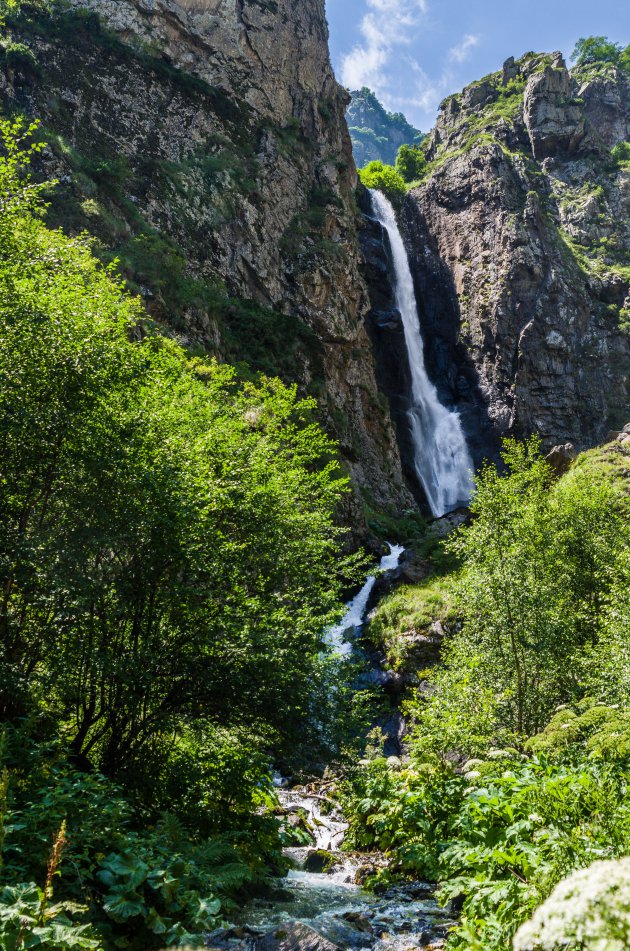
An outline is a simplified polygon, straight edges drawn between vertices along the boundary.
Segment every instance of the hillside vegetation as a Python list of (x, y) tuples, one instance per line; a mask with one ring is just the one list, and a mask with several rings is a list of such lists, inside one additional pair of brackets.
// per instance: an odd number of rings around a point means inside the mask
[(370, 89), (365, 87), (351, 93), (351, 101), (346, 115), (352, 142), (353, 152), (356, 164), (361, 167), (371, 161), (379, 160), (386, 164), (393, 164), (398, 150), (403, 145), (413, 146), (420, 143), (424, 137), (423, 133), (411, 125), (402, 113), (389, 113)]
[[(630, 433), (615, 442), (582, 455), (560, 480), (540, 454), (536, 441), (505, 443), (503, 475), (490, 465), (479, 474), (469, 524), (456, 532), (446, 544), (456, 561), (455, 572), (433, 575), (420, 585), (395, 592), (377, 608), (370, 632), (380, 645), (387, 644), (390, 662), (420, 683), (408, 696), (405, 709), (411, 725), (408, 764), (375, 757), (357, 770), (346, 791), (352, 822), (352, 847), (386, 849), (393, 864), (379, 879), (418, 877), (441, 881), (441, 900), (457, 899), (464, 910), (447, 947), (485, 951), (510, 949), (515, 932), (563, 878), (597, 860), (630, 854), (630, 714), (629, 591), (630, 579)], [(434, 620), (443, 625), (442, 663), (428, 670), (419, 668), (413, 649)]]
[(334, 460), (334, 447), (312, 419), (314, 405), (273, 379), (241, 383), (231, 368), (192, 356), (153, 330), (138, 300), (93, 257), (87, 238), (71, 240), (43, 223), (45, 187), (28, 177), (36, 129), (1, 119), (0, 196), (0, 507), (3, 529), (0, 548), (0, 944), (4, 948), (152, 948), (198, 942), (229, 911), (233, 898), (281, 866), (281, 829), (273, 816), (272, 759), (301, 765), (296, 749), (311, 761), (337, 754), (341, 737), (335, 731), (346, 699), (341, 668), (323, 656), (322, 626), (336, 616), (341, 587), (355, 576), (351, 561), (341, 559), (333, 513), (346, 488)]

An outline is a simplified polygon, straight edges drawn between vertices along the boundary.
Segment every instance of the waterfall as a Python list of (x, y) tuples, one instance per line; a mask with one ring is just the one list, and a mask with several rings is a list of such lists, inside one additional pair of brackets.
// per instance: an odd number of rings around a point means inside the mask
[(473, 463), (468, 449), (458, 413), (448, 409), (440, 403), (437, 392), (427, 375), (415, 292), (408, 257), (392, 205), (381, 192), (371, 191), (374, 215), (388, 233), (392, 251), (395, 274), (395, 293), (396, 303), (402, 317), (411, 373), (411, 406), (408, 412), (414, 449), (414, 465), (416, 473), (424, 488), (433, 515), (439, 517), (468, 502), (471, 493)]
[[(376, 575), (371, 575), (355, 598), (347, 606), (346, 613), (340, 623), (328, 629), (325, 633), (327, 643), (339, 654), (343, 656), (350, 656), (354, 649), (352, 642), (345, 638), (345, 634), (354, 629), (361, 627), (365, 622), (370, 596), (376, 582)], [(394, 570), (398, 567), (404, 548), (398, 545), (389, 545), (390, 552), (381, 559), (378, 572), (383, 573)]]

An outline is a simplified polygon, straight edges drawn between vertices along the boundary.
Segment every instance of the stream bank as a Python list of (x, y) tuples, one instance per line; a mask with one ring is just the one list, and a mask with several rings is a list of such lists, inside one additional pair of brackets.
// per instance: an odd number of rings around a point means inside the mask
[[(444, 947), (448, 933), (455, 923), (449, 911), (440, 907), (434, 897), (434, 886), (426, 882), (416, 882), (387, 888), (377, 892), (368, 892), (361, 884), (379, 869), (387, 866), (386, 856), (377, 853), (355, 854), (341, 852), (348, 825), (338, 803), (329, 793), (332, 782), (323, 779), (301, 786), (294, 786), (290, 781), (276, 774), (279, 809), (290, 828), (309, 833), (310, 846), (287, 848), (284, 853), (292, 868), (286, 876), (275, 881), (268, 893), (253, 900), (240, 910), (232, 927), (215, 932), (209, 936), (208, 947), (221, 951), (333, 951), (337, 949), (373, 949), (377, 951), (413, 951), (418, 948), (436, 951)], [(400, 579), (404, 548), (391, 545), (389, 553), (382, 558), (378, 572), (371, 576), (350, 604), (342, 622), (327, 632), (328, 643), (343, 657), (359, 651), (368, 668), (365, 675), (372, 683), (382, 685), (385, 672), (361, 651), (360, 644), (369, 611), (383, 594)], [(385, 746), (396, 739), (391, 736)]]

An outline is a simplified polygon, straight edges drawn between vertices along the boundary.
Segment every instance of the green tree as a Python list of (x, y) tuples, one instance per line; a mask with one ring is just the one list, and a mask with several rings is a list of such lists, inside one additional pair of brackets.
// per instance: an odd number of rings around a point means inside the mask
[(359, 171), (361, 181), (365, 187), (383, 192), (395, 206), (400, 206), (406, 193), (406, 185), (404, 180), (397, 170), (392, 166), (386, 165), (379, 161), (373, 161)]
[(404, 145), (399, 149), (396, 161), (396, 170), (406, 183), (410, 183), (416, 181), (422, 177), (427, 164), (426, 155), (422, 148), (415, 146)]
[(85, 240), (71, 241), (40, 221), (40, 188), (29, 180), (23, 125), (1, 122), (6, 155), (0, 159), (0, 510), (4, 530), (0, 544), (0, 708), (7, 719), (25, 716), (35, 704), (62, 724), (77, 763), (96, 763), (111, 775), (137, 775), (149, 749), (169, 748), (190, 721), (248, 730), (268, 747), (294, 744), (300, 730), (308, 729), (311, 694), (321, 679), (322, 628), (338, 604), (343, 572), (333, 514), (346, 485), (334, 463), (334, 447), (313, 420), (314, 405), (274, 379), (240, 386), (231, 368), (190, 358), (178, 345), (143, 328), (141, 305), (95, 260)]
[(611, 63), (618, 63), (623, 52), (621, 46), (604, 36), (593, 36), (585, 38), (580, 38), (575, 47), (572, 56), (572, 60), (580, 65), (606, 62)]
[(582, 659), (598, 642), (608, 616), (607, 592), (620, 571), (622, 553), (628, 542), (624, 495), (614, 481), (585, 466), (577, 466), (558, 482), (540, 453), (536, 439), (523, 444), (507, 440), (503, 454), (505, 474), (488, 464), (481, 472), (471, 506), (474, 521), (457, 535), (451, 545), (463, 562), (458, 601), (464, 616), (463, 630), (447, 644), (444, 666), (434, 674), (435, 692), (428, 703), (421, 701), (418, 710), (417, 743), (426, 750), (478, 752), (494, 742), (535, 733), (543, 727), (555, 706), (581, 694), (584, 688)]

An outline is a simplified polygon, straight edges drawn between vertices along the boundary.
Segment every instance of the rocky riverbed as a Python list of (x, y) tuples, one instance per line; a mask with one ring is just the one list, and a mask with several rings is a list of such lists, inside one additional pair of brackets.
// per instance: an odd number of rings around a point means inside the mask
[(334, 951), (338, 949), (377, 949), (397, 951), (413, 951), (417, 949), (439, 949), (444, 947), (447, 935), (454, 922), (448, 910), (440, 907), (434, 898), (432, 884), (421, 882), (398, 886), (374, 894), (365, 890), (358, 884), (365, 872), (383, 861), (379, 856), (334, 854), (332, 863), (326, 871), (307, 871), (314, 865), (313, 858), (322, 855), (315, 850), (293, 849), (287, 853), (295, 866), (284, 879), (278, 880), (277, 887), (264, 897), (255, 899), (242, 910), (234, 927), (216, 932), (208, 938), (210, 948), (246, 951), (292, 951), (299, 948), (308, 951)]

